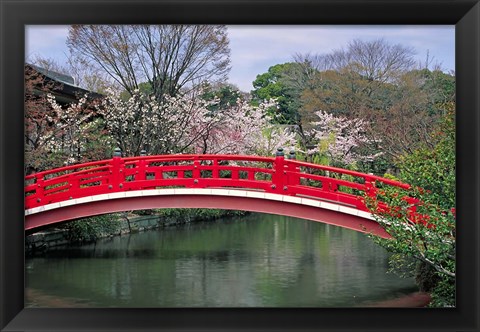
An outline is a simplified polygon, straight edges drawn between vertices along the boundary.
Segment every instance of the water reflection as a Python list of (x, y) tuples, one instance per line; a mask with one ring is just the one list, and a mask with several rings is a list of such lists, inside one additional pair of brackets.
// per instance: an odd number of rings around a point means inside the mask
[(99, 241), (95, 244), (67, 248), (50, 252), (41, 257), (27, 258), (26, 266), (27, 306), (55, 306), (51, 299), (62, 299), (73, 306), (118, 307), (240, 307), (246, 306), (265, 307), (293, 306), (339, 307), (364, 305), (394, 297), (415, 290), (413, 280), (403, 279), (387, 273), (387, 254), (364, 234), (324, 224), (292, 218), (258, 214), (253, 214), (236, 220), (223, 220), (124, 236)]

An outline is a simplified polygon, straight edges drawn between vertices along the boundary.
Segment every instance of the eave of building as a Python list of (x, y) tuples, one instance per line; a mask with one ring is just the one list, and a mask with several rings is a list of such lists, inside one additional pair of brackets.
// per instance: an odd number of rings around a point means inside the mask
[[(60, 104), (68, 104), (76, 102), (81, 98), (86, 95), (89, 100), (102, 98), (105, 97), (101, 94), (87, 90), (69, 83), (68, 82), (73, 82), (73, 77), (71, 80), (65, 79), (61, 80), (55, 78), (62, 77), (68, 77), (62, 74), (58, 74), (54, 77), (51, 77), (44, 73), (49, 71), (38, 70), (39, 67), (26, 64), (26, 65), (34, 70), (44, 77), (45, 82), (48, 83), (52, 82), (58, 84), (56, 88), (49, 91), (55, 98), (56, 101)], [(34, 95), (41, 95), (46, 93), (40, 89), (34, 89)]]

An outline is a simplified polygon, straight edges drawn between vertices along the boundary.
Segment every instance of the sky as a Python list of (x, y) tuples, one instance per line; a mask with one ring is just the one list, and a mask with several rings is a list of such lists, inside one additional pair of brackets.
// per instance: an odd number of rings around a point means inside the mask
[[(390, 26), (323, 26), (319, 25), (301, 26), (268, 26), (234, 25), (228, 26), (231, 54), (231, 70), (229, 76), (229, 82), (237, 86), (243, 91), (250, 92), (253, 88), (252, 83), (258, 74), (266, 73), (269, 67), (274, 65), (292, 61), (295, 54), (325, 54), (335, 50), (347, 47), (348, 43), (355, 39), (370, 41), (382, 38), (392, 44), (400, 44), (404, 46), (413, 48), (416, 52), (415, 58), (418, 62), (425, 63), (428, 54), (433, 63), (438, 63), (444, 71), (448, 72), (455, 69), (455, 25), (417, 26), (406, 25)], [(50, 58), (62, 65), (66, 63), (68, 52), (66, 41), (68, 33), (68, 26), (30, 25), (26, 27), (25, 42), (25, 56), (27, 62), (35, 57)]]

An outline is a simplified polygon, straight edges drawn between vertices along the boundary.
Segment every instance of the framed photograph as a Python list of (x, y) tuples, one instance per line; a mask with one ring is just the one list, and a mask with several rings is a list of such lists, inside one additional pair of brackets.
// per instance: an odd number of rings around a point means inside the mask
[[(61, 331), (119, 330), (119, 331), (159, 330), (301, 330), (338, 331), (364, 331), (365, 330), (381, 329), (386, 331), (479, 331), (478, 309), (480, 295), (477, 278), (479, 274), (478, 215), (479, 162), (480, 5), (477, 0), (458, 3), (444, 1), (417, 1), (415, 3), (402, 1), (345, 1), (338, 3), (326, 1), (158, 1), (137, 2), (128, 0), (77, 1), (71, 3), (61, 1), (18, 2), (18, 1), (1, 0), (1, 99), (0, 126), (1, 160), (0, 272), (0, 329), (3, 331), (58, 330)], [(358, 68), (349, 72), (359, 74), (358, 82), (382, 82), (377, 86), (383, 96), (389, 96), (389, 85), (402, 79), (405, 98), (398, 103), (399, 107), (416, 107), (424, 99), (429, 100), (429, 105), (441, 105), (441, 110), (448, 110), (450, 104), (454, 109), (456, 161), (453, 177), (456, 203), (452, 212), (456, 221), (453, 237), (456, 244), (455, 304), (437, 308), (418, 308), (418, 305), (393, 306), (392, 302), (375, 302), (375, 295), (364, 295), (364, 290), (370, 289), (373, 293), (384, 281), (376, 278), (376, 272), (365, 283), (352, 286), (358, 288), (363, 297), (349, 300), (346, 296), (343, 302), (338, 295), (338, 302), (319, 302), (311, 299), (319, 290), (306, 291), (300, 284), (289, 288), (280, 280), (278, 287), (267, 282), (257, 283), (255, 287), (261, 288), (262, 294), (247, 293), (252, 289), (252, 274), (261, 272), (243, 270), (241, 274), (236, 270), (235, 299), (222, 300), (215, 297), (215, 288), (231, 289), (232, 278), (223, 285), (216, 272), (212, 272), (210, 280), (204, 277), (197, 280), (192, 274), (201, 271), (208, 274), (204, 267), (184, 270), (178, 264), (191, 264), (184, 259), (176, 261), (175, 271), (186, 271), (187, 275), (177, 280), (180, 285), (175, 285), (181, 294), (169, 295), (133, 286), (141, 290), (139, 294), (144, 294), (135, 305), (127, 302), (117, 306), (114, 301), (126, 296), (121, 279), (116, 282), (116, 296), (111, 299), (86, 300), (83, 306), (81, 296), (72, 300), (61, 296), (59, 298), (49, 296), (48, 289), (65, 287), (66, 284), (73, 289), (91, 289), (93, 293), (95, 285), (108, 282), (108, 275), (114, 271), (104, 273), (107, 277), (103, 278), (100, 271), (107, 266), (75, 267), (68, 263), (53, 264), (46, 267), (42, 276), (42, 260), (25, 259), (26, 233), (29, 228), (43, 226), (43, 221), (25, 222), (25, 205), (32, 201), (25, 198), (25, 169), (43, 169), (38, 163), (31, 163), (32, 157), (27, 154), (24, 113), (30, 101), (26, 100), (25, 91), (28, 92), (29, 83), (25, 80), (27, 52), (31, 52), (27, 38), (39, 43), (47, 43), (49, 39), (43, 37), (50, 34), (54, 40), (55, 28), (61, 29), (76, 24), (94, 24), (95, 27), (128, 25), (129, 24), (153, 25), (155, 24), (203, 26), (213, 29), (217, 37), (230, 28), (231, 34), (226, 38), (235, 43), (234, 47), (247, 49), (256, 47), (258, 51), (242, 52), (244, 69), (233, 71), (237, 81), (230, 81), (237, 90), (238, 97), (230, 87), (219, 95), (210, 96), (202, 90), (202, 98), (207, 102), (218, 98), (230, 99), (239, 97), (241, 92), (253, 90), (253, 101), (261, 104), (268, 97), (277, 98), (277, 105), (271, 111), (265, 106), (265, 113), (285, 129), (286, 136), (307, 122), (293, 125), (291, 104), (283, 104), (279, 93), (276, 96), (268, 76), (283, 71), (291, 76), (306, 68), (312, 73), (310, 83), (321, 84), (301, 91), (305, 108), (309, 107), (312, 114), (321, 108), (326, 110), (337, 101), (335, 93), (339, 93), (339, 100), (347, 94), (341, 90), (344, 83), (335, 72), (337, 68)], [(446, 41), (443, 45), (450, 45), (450, 58), (435, 59), (438, 55), (417, 44), (421, 52), (416, 58), (411, 57), (412, 49), (389, 44), (388, 40), (369, 38), (370, 43), (358, 39), (352, 41), (347, 29), (369, 29), (371, 37), (379, 27), (389, 31), (403, 26), (411, 27), (409, 32), (414, 39), (421, 29), (436, 29), (436, 35)], [(435, 61), (442, 62), (444, 72), (438, 80), (442, 80), (442, 97), (437, 98), (437, 90), (425, 90), (421, 96), (409, 84), (420, 76), (387, 77), (386, 71), (368, 72), (368, 61), (361, 64), (364, 49), (383, 54), (380, 58), (386, 59), (390, 53), (395, 57), (392, 67), (403, 61), (409, 69), (413, 62), (424, 62), (410, 72), (435, 72)], [(337, 150), (330, 150), (314, 138), (323, 137), (319, 127), (308, 128), (308, 135), (300, 128), (304, 142), (298, 143), (295, 152), (283, 151), (275, 146), (272, 153), (272, 169), (278, 163), (293, 174), (296, 172), (287, 167), (307, 167), (300, 162), (295, 161), (295, 153), (313, 162), (314, 156), (321, 158), (319, 150), (324, 149), (329, 157), (330, 165), (298, 184), (305, 185), (306, 182), (326, 181), (324, 177), (339, 169), (341, 162), (335, 163)], [(98, 80), (90, 84), (95, 88), (89, 89), (84, 85), (80, 89), (77, 81), (52, 69), (48, 72), (38, 64), (28, 64), (28, 69), (63, 83), (63, 88), (56, 95), (56, 101), (49, 101), (52, 108), (67, 108), (75, 92), (92, 91), (100, 86)], [(100, 52), (109, 52), (118, 46), (118, 40), (110, 44), (109, 34), (119, 33), (120, 37), (125, 31), (89, 31), (79, 29), (70, 34), (71, 50), (77, 51), (78, 70), (82, 55), (85, 57), (99, 56), (87, 47), (80, 47), (89, 38), (96, 36), (104, 48)], [(350, 198), (357, 189), (368, 193), (369, 184), (379, 181), (369, 177), (380, 172), (362, 164), (363, 176), (359, 183), (340, 177), (337, 182), (328, 182), (330, 187), (350, 186), (339, 201), (341, 204), (351, 204)], [(115, 141), (122, 146), (122, 150), (95, 150), (96, 156), (113, 156), (113, 163), (123, 150), (128, 156), (144, 156), (149, 148), (152, 151), (169, 151), (168, 148), (155, 146), (162, 143), (143, 142), (134, 146)], [(275, 34), (278, 45), (291, 43), (297, 47), (278, 49), (278, 52), (290, 52), (290, 59), (268, 57), (262, 65), (254, 68), (253, 64), (262, 62), (258, 59), (267, 55), (261, 52), (262, 48), (275, 48), (267, 41)], [(215, 68), (220, 77), (228, 71), (229, 62), (223, 62), (222, 52), (230, 53), (219, 38), (208, 61), (218, 67)], [(376, 128), (385, 131), (380, 134), (395, 138), (395, 128), (401, 121), (422, 121), (425, 119), (418, 117), (414, 111), (408, 120), (394, 114)], [(330, 33), (337, 39), (338, 47), (322, 44), (309, 47), (313, 42), (307, 38), (315, 38), (315, 29), (331, 27)], [(271, 178), (268, 190), (289, 190), (294, 187), (290, 177), (287, 182), (274, 172), (266, 171)], [(330, 223), (364, 232), (377, 232), (385, 237), (383, 229), (366, 222), (353, 226), (349, 221)], [(214, 202), (209, 198), (189, 207), (241, 207), (241, 204), (216, 197)], [(218, 153), (211, 148), (221, 139), (207, 141), (207, 139), (191, 148), (188, 153)], [(56, 284), (49, 279), (42, 291), (41, 278), (47, 278), (56, 270), (70, 270), (61, 277), (72, 281), (67, 283), (60, 281)], [(274, 209), (284, 209), (280, 203), (272, 203), (269, 209), (250, 200), (248, 204), (254, 204), (244, 210), (275, 213)], [(121, 77), (126, 70), (119, 70), (116, 80), (133, 97), (139, 90), (129, 90), (130, 86), (124, 82), (132, 78), (127, 76)], [(195, 177), (195, 169), (181, 170), (173, 176), (186, 183)], [(302, 217), (314, 213), (312, 206), (290, 212), (285, 210), (284, 215)], [(227, 151), (225, 154), (247, 154), (239, 142), (229, 150), (222, 145), (217, 151)], [(368, 129), (362, 130), (360, 122), (350, 124), (352, 129), (356, 127), (358, 140), (367, 141)], [(374, 116), (369, 111), (347, 114), (350, 117), (341, 118), (345, 127), (360, 113), (360, 117)], [(251, 119), (244, 122), (245, 135), (254, 135), (263, 129), (256, 129)], [(220, 160), (212, 161), (212, 169), (202, 168), (209, 178), (219, 177), (214, 168), (222, 165)], [(136, 84), (143, 94), (144, 90), (157, 97), (154, 84)], [(101, 113), (106, 127), (126, 121), (128, 111), (121, 118), (108, 123), (108, 115)], [(97, 254), (105, 258), (115, 255), (108, 244), (105, 248), (97, 248)], [(350, 154), (348, 158), (353, 163), (361, 163), (374, 157)], [(130, 32), (137, 36), (155, 38), (155, 33), (147, 29)], [(77, 144), (74, 138), (66, 143), (62, 135), (62, 146), (66, 144), (78, 152), (85, 147)], [(277, 264), (271, 266), (283, 270), (278, 274), (280, 279), (290, 267), (299, 265)], [(118, 105), (130, 97), (109, 95), (109, 101)], [(135, 209), (150, 208), (154, 206), (133, 198)], [(300, 201), (307, 201), (313, 192), (311, 189), (302, 189)], [(165, 206), (183, 207), (185, 202), (166, 199)], [(170, 86), (186, 91), (190, 83), (178, 81)], [(130, 278), (133, 274), (144, 273), (148, 267), (137, 265), (131, 267), (137, 270), (128, 274)], [(195, 292), (204, 293), (204, 298), (210, 301), (193, 303)], [(317, 93), (329, 94), (328, 103), (315, 101)], [(335, 89), (319, 83), (323, 78), (336, 83)], [(168, 277), (153, 284), (168, 288)], [(302, 267), (305, 279), (318, 277)], [(350, 61), (348, 66), (334, 65), (348, 62), (356, 53), (359, 57), (357, 62)], [(205, 69), (205, 76), (199, 75), (197, 81), (214, 76)], [(143, 167), (140, 159), (130, 161), (134, 167)], [(210, 120), (216, 107), (205, 108)], [(284, 137), (280, 146), (295, 146)], [(354, 282), (354, 278), (339, 278), (343, 284)], [(411, 288), (409, 283), (397, 283), (399, 289)], [(161, 238), (162, 243), (174, 246), (172, 239)], [(361, 98), (362, 92), (354, 92), (346, 97)], [(97, 109), (106, 112), (110, 106), (106, 102)], [(360, 172), (346, 171), (345, 176), (359, 176)], [(291, 259), (299, 261), (309, 254), (292, 256)], [(83, 161), (71, 154), (71, 164)], [(395, 178), (385, 181), (384, 186), (397, 183)], [(204, 59), (193, 65), (195, 74)], [(164, 81), (167, 90), (174, 76)], [(324, 293), (340, 292), (331, 286)], [(338, 260), (338, 264), (354, 264), (348, 260)], [(200, 38), (209, 32), (202, 31), (194, 36)], [(49, 27), (47, 30), (32, 30), (32, 27)], [(145, 180), (157, 175), (145, 172)], [(447, 267), (439, 265), (435, 267), (449, 273)], [(75, 282), (85, 284), (85, 288), (76, 288)], [(424, 183), (433, 180), (426, 172)], [(246, 171), (245, 179), (256, 181)], [(205, 243), (211, 234), (197, 240)], [(144, 70), (149, 82), (157, 82), (148, 78), (151, 72)], [(291, 81), (287, 94), (295, 90)], [(222, 129), (227, 132), (228, 122), (223, 122)], [(423, 215), (414, 211), (415, 221)], [(148, 56), (138, 61), (140, 68)], [(110, 212), (117, 212), (118, 208), (109, 206)], [(157, 255), (143, 250), (142, 255)], [(150, 277), (161, 278), (157, 271)], [(327, 189), (323, 182), (320, 184), (324, 193)], [(331, 109), (342, 109), (337, 103)], [(226, 257), (215, 256), (215, 262)], [(374, 85), (362, 86), (366, 91)], [(34, 288), (31, 280), (39, 280)], [(367, 244), (358, 244), (358, 251)], [(327, 213), (316, 219), (328, 218)], [(381, 173), (398, 174), (390, 170)], [(78, 210), (87, 217), (89, 212)], [(125, 254), (136, 255), (135, 250)], [(219, 25), (228, 27), (215, 30)], [(104, 138), (95, 136), (91, 141)], [(257, 301), (260, 296), (267, 302)], [(393, 113), (396, 107), (388, 106)], [(191, 179), (184, 174), (191, 172)], [(428, 226), (428, 219), (421, 219)], [(391, 154), (397, 153), (392, 146)], [(202, 283), (213, 282), (205, 287)], [(343, 141), (336, 146), (348, 144)], [(92, 155), (87, 160), (96, 160)], [(158, 296), (166, 297), (161, 302)], [(308, 122), (321, 126), (319, 122)], [(238, 173), (236, 179), (243, 180)], [(132, 228), (127, 217), (128, 228)], [(198, 127), (188, 129), (194, 132)], [(354, 148), (347, 148), (349, 154)], [(357, 273), (373, 274), (367, 271)], [(260, 162), (268, 162), (268, 160), (256, 160)], [(135, 284), (130, 280), (129, 287)], [(152, 122), (157, 121), (149, 115)], [(345, 38), (345, 44), (339, 41)], [(254, 110), (245, 113), (251, 115)], [(373, 138), (369, 142), (378, 142)], [(347, 152), (341, 156), (347, 158)], [(205, 251), (199, 255), (208, 255)], [(228, 175), (233, 179), (233, 172)], [(252, 140), (258, 143), (258, 138)]]

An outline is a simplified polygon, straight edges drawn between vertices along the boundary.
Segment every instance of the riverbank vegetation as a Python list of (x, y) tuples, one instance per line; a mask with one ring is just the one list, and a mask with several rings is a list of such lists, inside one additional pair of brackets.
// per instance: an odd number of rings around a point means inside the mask
[[(78, 220), (64, 224), (61, 228), (67, 231), (68, 240), (74, 243), (83, 243), (92, 242), (102, 238), (135, 232), (145, 229), (152, 229), (184, 224), (200, 221), (213, 221), (222, 218), (228, 218), (242, 216), (248, 213), (244, 211), (229, 210), (192, 208), (194, 209), (164, 209), (144, 210), (102, 215)], [(137, 225), (137, 220), (143, 218), (140, 216), (149, 216), (151, 220), (147, 228)]]
[(113, 235), (119, 235), (121, 227), (120, 226), (121, 216), (117, 214), (107, 214), (109, 215), (104, 215), (77, 220), (66, 224), (65, 227), (68, 231), (68, 237), (70, 241), (74, 243), (79, 242), (81, 243), (95, 241), (101, 238)]
[[(278, 147), (294, 149), (298, 159), (394, 178), (412, 185), (411, 191), (380, 191), (377, 199), (397, 208), (395, 214), (381, 213), (372, 200), (372, 211), (395, 240), (374, 240), (393, 253), (392, 264), (417, 276), (421, 289), (432, 293), (432, 306), (455, 306), (455, 76), (432, 64), (429, 58), (423, 65), (414, 61), (415, 50), (381, 39), (370, 41), (353, 40), (343, 48), (324, 54), (296, 54), (289, 63), (274, 64), (264, 73), (259, 73), (250, 92), (241, 91), (226, 80), (230, 62), (230, 54), (227, 28), (223, 26), (72, 26), (67, 40), (76, 67), (67, 68), (85, 88), (102, 94), (103, 98), (93, 100), (87, 96), (80, 98), (77, 103), (62, 106), (50, 93), (55, 87), (42, 85), (38, 77), (26, 72), (25, 153), (25, 172), (30, 173), (64, 165), (111, 157), (114, 148), (120, 148), (124, 156), (138, 156), (142, 150), (149, 154), (196, 153), (249, 154), (271, 156)], [(94, 238), (116, 225), (102, 217), (96, 217), (95, 221), (79, 221), (70, 226), (76, 231), (74, 238)], [(163, 210), (155, 212), (165, 217), (185, 218), (192, 211)], [(218, 211), (196, 210), (195, 214), (204, 219), (221, 215)], [(414, 224), (410, 223), (412, 207), (425, 218)], [(417, 198), (415, 206), (401, 199), (407, 194)]]
[[(413, 271), (422, 290), (431, 292), (432, 298), (431, 306), (450, 307), (455, 306), (456, 237), (455, 222), (455, 125), (453, 108), (449, 105), (449, 110), (438, 129), (433, 133), (431, 138), (434, 143), (433, 149), (425, 146), (415, 150), (412, 154), (403, 156), (399, 162), (400, 170), (399, 179), (412, 185), (413, 189), (408, 191), (395, 189), (386, 190), (379, 195), (378, 199), (385, 202), (395, 210), (394, 214), (389, 211), (375, 209), (375, 201), (372, 205), (372, 210), (376, 212), (376, 220), (395, 238), (391, 240), (375, 238), (375, 241), (394, 253), (392, 264), (395, 269), (405, 269)], [(412, 222), (412, 205), (402, 199), (408, 194), (419, 200), (413, 208), (417, 214), (416, 219)]]

